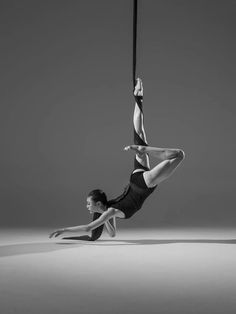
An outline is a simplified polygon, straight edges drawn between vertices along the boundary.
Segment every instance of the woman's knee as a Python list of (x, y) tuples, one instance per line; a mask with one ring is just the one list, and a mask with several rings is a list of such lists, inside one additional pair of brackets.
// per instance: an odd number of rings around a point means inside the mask
[(181, 149), (179, 149), (177, 154), (177, 158), (181, 160), (183, 160), (185, 157), (185, 152)]
[(166, 150), (164, 153), (163, 161), (164, 160), (174, 160), (174, 159), (179, 161), (179, 162), (183, 160), (185, 158), (185, 154), (183, 150), (181, 149), (169, 149), (171, 150)]

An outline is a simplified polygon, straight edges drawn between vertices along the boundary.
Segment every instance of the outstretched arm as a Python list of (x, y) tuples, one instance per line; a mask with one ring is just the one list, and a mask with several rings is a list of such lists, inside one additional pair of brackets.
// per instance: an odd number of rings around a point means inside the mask
[[(99, 239), (101, 237), (105, 224), (103, 224), (97, 228), (93, 229), (90, 235), (84, 235), (86, 234), (79, 236), (67, 236), (62, 238), (62, 239), (69, 240), (74, 240), (91, 241), (95, 241)], [(93, 221), (98, 219), (101, 215), (101, 213), (95, 212), (94, 211), (93, 217)]]
[(110, 219), (116, 216), (117, 212), (118, 211), (114, 208), (108, 208), (108, 210), (103, 213), (99, 218), (86, 225), (82, 225), (70, 227), (65, 228), (54, 231), (50, 236), (50, 238), (54, 237), (55, 236), (56, 237), (66, 232), (73, 232), (71, 233), (80, 232), (90, 232), (94, 229), (100, 226), (106, 222)]

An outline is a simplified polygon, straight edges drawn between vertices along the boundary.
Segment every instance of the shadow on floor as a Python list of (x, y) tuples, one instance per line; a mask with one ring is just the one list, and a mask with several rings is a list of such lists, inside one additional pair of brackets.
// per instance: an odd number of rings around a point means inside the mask
[(173, 239), (175, 240), (170, 239), (166, 240), (148, 239), (139, 239), (135, 240), (131, 239), (132, 240), (103, 240), (95, 242), (94, 244), (101, 245), (154, 245), (184, 243), (197, 243), (202, 244), (200, 243), (207, 244), (236, 244), (236, 239), (185, 239)]
[(0, 245), (0, 257), (6, 257), (18, 255), (32, 254), (49, 253), (56, 251), (80, 247), (85, 245), (100, 246), (115, 246), (138, 245), (156, 245), (173, 244), (180, 243), (215, 244), (222, 244), (229, 245), (236, 244), (236, 239), (192, 239), (188, 240), (184, 239), (180, 239), (170, 240), (172, 239), (164, 240), (151, 239), (125, 240), (99, 240), (94, 242), (82, 241), (77, 241), (76, 237), (70, 238), (70, 242), (60, 242), (54, 243), (46, 242), (24, 243), (5, 245)]
[(65, 243), (67, 242), (61, 243), (62, 242), (54, 243), (47, 242), (23, 243), (16, 244), (2, 245), (0, 247), (0, 258), (3, 257), (19, 255), (31, 254), (48, 253), (61, 250), (70, 249), (73, 247), (79, 247), (84, 245), (87, 243), (79, 241), (81, 242), (76, 241), (78, 242), (70, 243)]

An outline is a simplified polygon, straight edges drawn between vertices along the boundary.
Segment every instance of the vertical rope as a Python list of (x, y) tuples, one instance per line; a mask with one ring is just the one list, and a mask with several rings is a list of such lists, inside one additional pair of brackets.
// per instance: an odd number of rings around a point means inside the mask
[(137, 50), (137, 24), (138, 6), (138, 0), (133, 0), (133, 67), (132, 69), (133, 87), (135, 87), (136, 77), (136, 68)]
[[(135, 121), (133, 126), (134, 128), (134, 143), (135, 145), (148, 146), (148, 145), (147, 141), (143, 140), (139, 134), (140, 131), (135, 123)], [(143, 97), (141, 96), (134, 96), (135, 98), (135, 107), (136, 105), (138, 106), (139, 114), (141, 116), (142, 122), (144, 118), (143, 115)], [(137, 156), (136, 154), (134, 161), (134, 169), (140, 169), (149, 170), (149, 168), (145, 166), (144, 166), (137, 160)]]
[[(133, 86), (135, 89), (136, 81), (136, 75), (137, 55), (137, 38), (138, 18), (138, 0), (133, 0), (133, 65), (132, 72), (133, 78)], [(147, 142), (142, 139), (138, 133), (137, 127), (134, 123), (134, 144), (138, 145), (147, 146)], [(139, 112), (143, 120), (143, 97), (141, 96), (135, 96), (135, 101), (138, 106)], [(135, 168), (144, 168), (137, 160), (135, 157), (135, 162), (134, 164)]]

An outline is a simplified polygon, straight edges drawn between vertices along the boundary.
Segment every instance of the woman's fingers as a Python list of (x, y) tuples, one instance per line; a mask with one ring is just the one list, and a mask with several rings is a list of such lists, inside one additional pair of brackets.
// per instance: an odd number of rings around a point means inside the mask
[(54, 232), (50, 234), (49, 238), (56, 237), (57, 237), (64, 232), (62, 231), (64, 230), (56, 230), (58, 231), (54, 231)]
[(53, 237), (55, 232), (54, 232), (50, 234), (49, 237), (50, 238), (52, 238)]
[(55, 236), (56, 236), (57, 232), (55, 230), (54, 232), (50, 234), (49, 238), (51, 238)]

